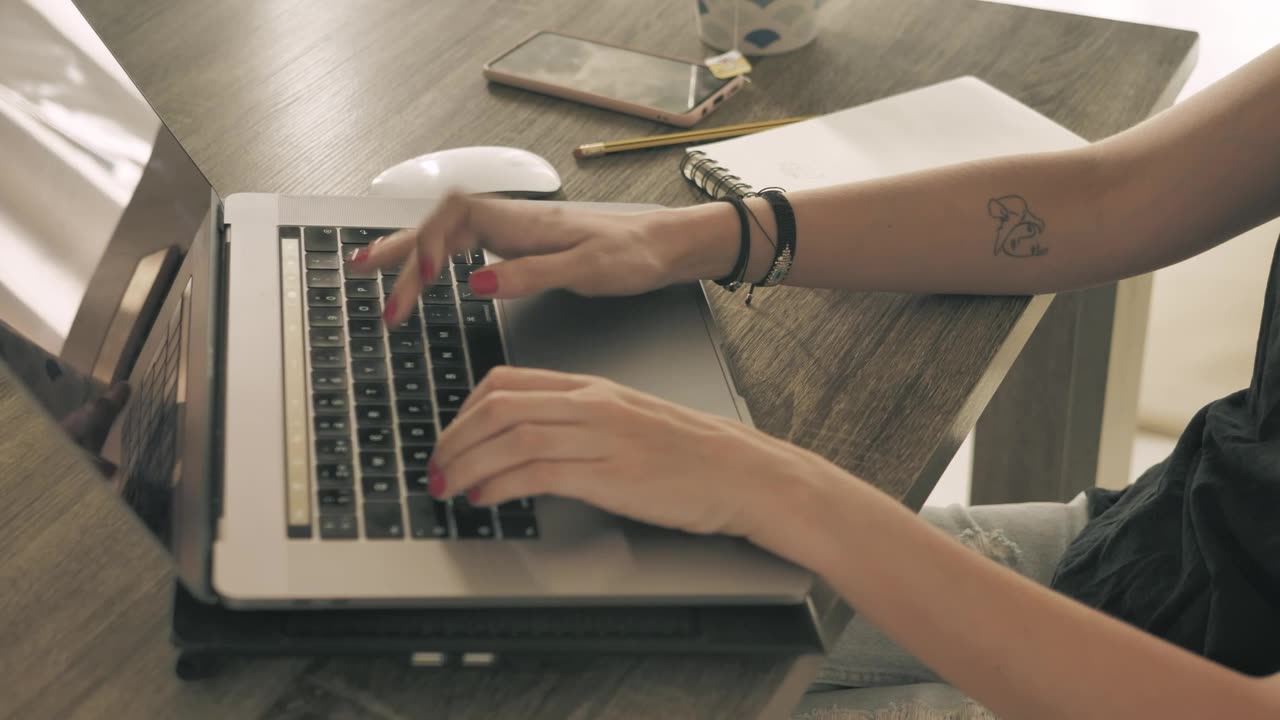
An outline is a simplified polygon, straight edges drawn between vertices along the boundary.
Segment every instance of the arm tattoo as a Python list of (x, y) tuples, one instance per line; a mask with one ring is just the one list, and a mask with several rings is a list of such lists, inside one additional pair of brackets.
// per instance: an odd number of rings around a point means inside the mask
[(1042, 238), (1046, 226), (1043, 220), (1032, 214), (1025, 200), (1017, 195), (1007, 195), (989, 200), (988, 209), (989, 215), (998, 221), (995, 237), (994, 255), (1004, 254), (1013, 257), (1035, 257), (1045, 255), (1050, 251)]

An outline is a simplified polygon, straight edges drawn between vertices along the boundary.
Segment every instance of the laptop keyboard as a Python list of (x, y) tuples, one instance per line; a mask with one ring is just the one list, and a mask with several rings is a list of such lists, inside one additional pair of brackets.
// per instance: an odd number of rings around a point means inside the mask
[(288, 537), (328, 540), (462, 540), (528, 540), (539, 536), (531, 498), (491, 508), (471, 506), (463, 497), (441, 502), (428, 495), (427, 465), (439, 430), (447, 427), (472, 388), (492, 368), (506, 361), (493, 302), (472, 296), (467, 280), (473, 270), (486, 262), (481, 250), (452, 256), (450, 264), (421, 295), (411, 316), (393, 327), (384, 327), (382, 309), (400, 270), (356, 270), (344, 261), (353, 250), (395, 230), (382, 228), (280, 227), (285, 317), (286, 420), (289, 455), (286, 482)]

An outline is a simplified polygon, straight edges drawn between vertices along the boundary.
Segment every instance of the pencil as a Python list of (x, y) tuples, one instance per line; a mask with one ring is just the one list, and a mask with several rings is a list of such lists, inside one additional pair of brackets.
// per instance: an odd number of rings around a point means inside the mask
[(715, 140), (729, 138), (753, 133), (808, 119), (808, 116), (754, 122), (725, 126), (613, 141), (591, 143), (578, 146), (573, 152), (576, 158), (583, 159), (634, 150), (645, 149), (692, 142)]

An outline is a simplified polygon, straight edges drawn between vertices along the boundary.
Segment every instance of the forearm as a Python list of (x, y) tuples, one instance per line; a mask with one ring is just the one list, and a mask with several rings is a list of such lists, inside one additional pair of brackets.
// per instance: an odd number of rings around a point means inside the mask
[[(798, 249), (787, 284), (866, 290), (945, 293), (1031, 294), (1083, 288), (1154, 270), (1203, 251), (1280, 213), (1280, 51), (1278, 47), (1180, 105), (1110, 139), (1072, 151), (998, 158), (852, 184), (788, 194), (796, 215)], [(670, 211), (665, 233), (680, 247), (673, 268), (674, 280), (721, 277), (731, 269), (738, 249), (738, 221), (731, 208), (721, 202)], [(768, 204), (757, 198), (748, 202), (763, 228), (753, 224), (748, 280), (762, 278), (774, 253), (767, 238), (777, 233)]]
[(1231, 717), (1270, 717), (1276, 710), (1274, 694), (1268, 699), (1258, 681), (1234, 673), (1043, 588), (949, 539), (877, 490), (843, 475), (827, 481), (797, 483), (808, 488), (783, 505), (793, 510), (774, 514), (769, 535), (753, 538), (821, 574), (868, 620), (945, 678), (1001, 716), (1010, 718), (1151, 717), (1174, 718)]

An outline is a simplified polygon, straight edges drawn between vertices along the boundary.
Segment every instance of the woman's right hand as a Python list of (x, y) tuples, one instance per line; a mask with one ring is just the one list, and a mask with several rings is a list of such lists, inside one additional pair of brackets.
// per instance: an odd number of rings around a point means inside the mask
[(408, 315), (423, 287), (432, 282), (454, 253), (481, 247), (502, 260), (472, 274), (469, 282), (475, 295), (496, 298), (520, 297), (555, 288), (566, 289), (585, 295), (624, 295), (641, 293), (678, 282), (723, 275), (731, 269), (737, 249), (737, 222), (731, 207), (721, 203), (679, 209), (627, 213), (612, 213), (542, 202), (502, 200), (454, 195), (442, 201), (417, 229), (404, 231), (381, 239), (350, 257), (357, 267), (380, 268), (403, 262), (404, 267), (387, 301), (384, 315), (388, 323), (398, 323)]

